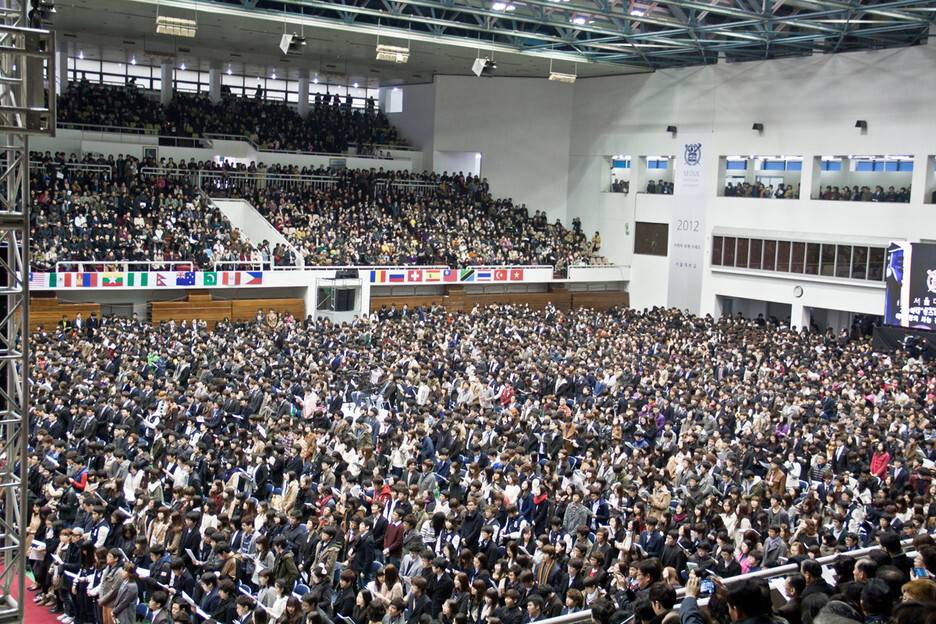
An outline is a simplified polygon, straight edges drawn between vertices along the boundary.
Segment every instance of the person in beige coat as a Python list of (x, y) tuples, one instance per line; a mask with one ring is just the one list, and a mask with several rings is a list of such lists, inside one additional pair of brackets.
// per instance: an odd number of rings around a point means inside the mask
[(669, 510), (672, 497), (670, 493), (663, 483), (658, 481), (655, 486), (653, 493), (650, 498), (651, 509), (648, 515), (662, 522), (663, 518), (663, 514)]

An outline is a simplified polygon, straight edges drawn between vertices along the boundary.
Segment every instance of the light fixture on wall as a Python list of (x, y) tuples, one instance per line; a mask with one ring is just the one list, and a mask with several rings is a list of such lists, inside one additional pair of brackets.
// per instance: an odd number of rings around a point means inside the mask
[(666, 131), (672, 135), (674, 137), (676, 136), (677, 132), (677, 126), (673, 125), (669, 125), (666, 127)]
[(861, 132), (866, 132), (867, 130), (868, 125), (866, 120), (860, 120), (860, 119), (855, 122), (855, 127), (863, 131)]
[(764, 129), (764, 127), (763, 123), (757, 122), (755, 122), (752, 127), (752, 130), (756, 131), (759, 133), (763, 133)]

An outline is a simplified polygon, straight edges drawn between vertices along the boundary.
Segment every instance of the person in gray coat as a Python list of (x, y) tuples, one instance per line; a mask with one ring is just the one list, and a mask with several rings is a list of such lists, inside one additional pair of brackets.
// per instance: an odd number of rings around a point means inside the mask
[(118, 589), (113, 608), (113, 616), (115, 624), (135, 624), (136, 620), (136, 610), (138, 602), (138, 593), (137, 578), (135, 566), (131, 563), (125, 563), (121, 571), (122, 583)]

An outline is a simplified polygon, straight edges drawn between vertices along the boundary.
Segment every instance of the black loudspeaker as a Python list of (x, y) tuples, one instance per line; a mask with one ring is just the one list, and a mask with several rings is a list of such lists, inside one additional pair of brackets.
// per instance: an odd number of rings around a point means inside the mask
[(336, 289), (335, 294), (335, 310), (340, 312), (351, 311), (354, 309), (355, 299), (355, 289)]
[(335, 275), (335, 279), (353, 279), (358, 277), (358, 269), (337, 269)]

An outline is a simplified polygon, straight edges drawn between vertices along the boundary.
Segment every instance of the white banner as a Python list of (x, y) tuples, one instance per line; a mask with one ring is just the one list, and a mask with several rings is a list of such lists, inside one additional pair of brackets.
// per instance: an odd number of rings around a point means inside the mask
[(710, 191), (712, 172), (712, 155), (706, 153), (706, 147), (702, 136), (689, 136), (680, 141), (682, 151), (675, 156), (674, 179), (674, 197), (669, 236), (669, 265), (667, 305), (696, 313), (700, 311), (704, 255), (706, 205)]

